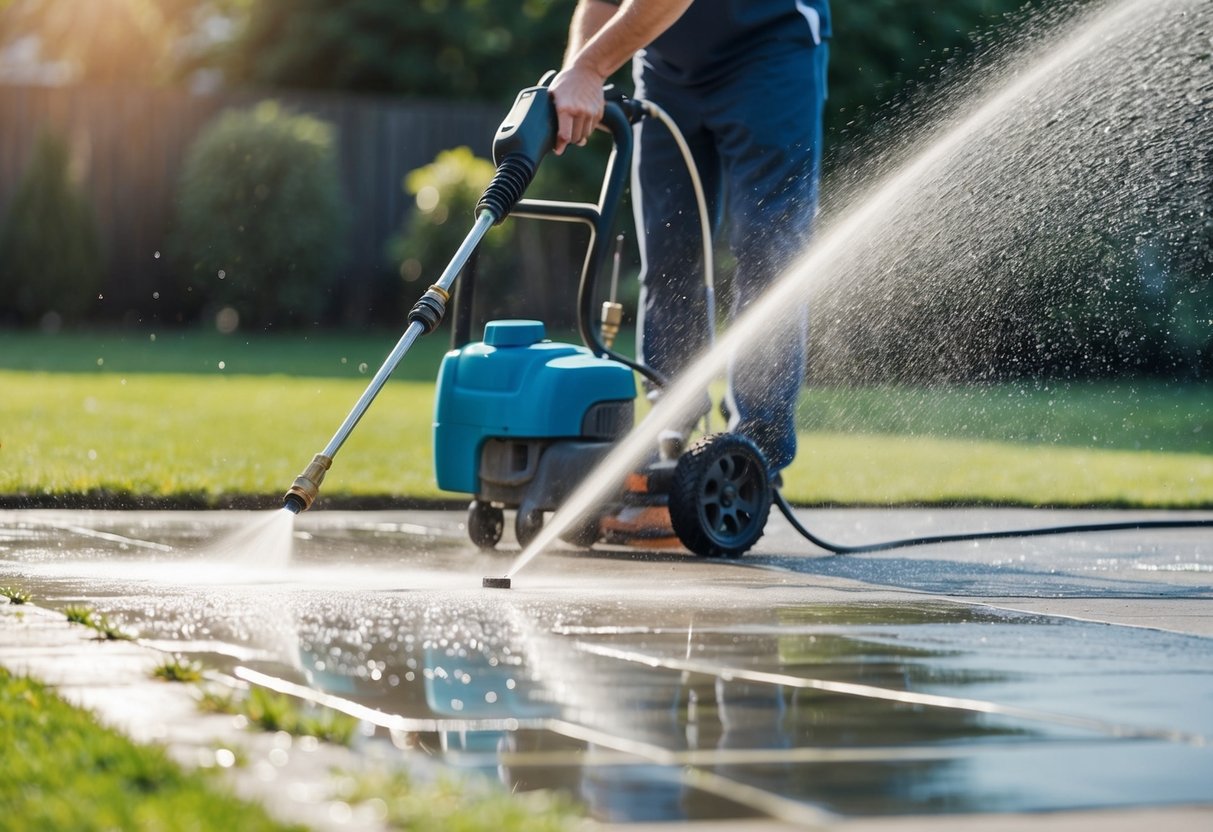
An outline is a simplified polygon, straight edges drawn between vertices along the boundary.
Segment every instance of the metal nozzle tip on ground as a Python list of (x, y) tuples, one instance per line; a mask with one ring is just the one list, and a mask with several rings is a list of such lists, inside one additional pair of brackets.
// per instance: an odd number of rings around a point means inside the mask
[(507, 577), (484, 577), (482, 580), (482, 588), (500, 588), (507, 589), (511, 588), (511, 578)]

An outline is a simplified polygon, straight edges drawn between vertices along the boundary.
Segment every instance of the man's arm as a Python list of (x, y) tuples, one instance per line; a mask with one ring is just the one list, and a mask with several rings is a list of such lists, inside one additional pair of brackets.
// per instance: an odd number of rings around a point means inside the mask
[(569, 30), (568, 42), (564, 56), (563, 66), (567, 67), (572, 64), (578, 53), (614, 17), (621, 4), (620, 0), (580, 0), (574, 12)]
[(681, 16), (693, 0), (625, 0), (618, 5), (608, 0), (579, 0), (570, 26), (569, 41), (562, 69), (549, 86), (559, 120), (555, 150), (559, 155), (569, 143), (583, 145), (602, 118), (604, 103), (602, 88), (607, 78), (627, 62), (636, 51), (649, 44)]

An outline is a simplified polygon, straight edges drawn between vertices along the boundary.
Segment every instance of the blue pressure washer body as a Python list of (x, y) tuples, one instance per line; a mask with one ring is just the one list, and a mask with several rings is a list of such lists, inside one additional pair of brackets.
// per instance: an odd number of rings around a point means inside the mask
[[(487, 323), (482, 340), (447, 353), (438, 376), (434, 426), (434, 461), (439, 488), (476, 495), (469, 513), (469, 535), (480, 545), (491, 547), (501, 535), (501, 507), (516, 508), (515, 534), (525, 542), (541, 529), (544, 512), (557, 510), (584, 477), (632, 427), (636, 392), (633, 370), (620, 362), (597, 356), (585, 347), (545, 340), (544, 324), (529, 320), (506, 320)], [(597, 537), (595, 528), (584, 526), (574, 531), (574, 540), (588, 545)]]

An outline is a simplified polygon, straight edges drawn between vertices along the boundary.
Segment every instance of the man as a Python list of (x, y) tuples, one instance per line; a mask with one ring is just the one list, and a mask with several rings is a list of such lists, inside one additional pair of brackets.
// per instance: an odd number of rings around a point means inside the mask
[[(830, 23), (828, 0), (580, 0), (572, 18), (564, 66), (549, 86), (558, 117), (557, 154), (570, 144), (583, 145), (602, 117), (604, 81), (632, 57), (636, 97), (652, 101), (668, 112), (685, 136), (706, 192), (709, 216), (716, 227), (726, 214), (730, 223), (729, 244), (737, 262), (734, 315), (761, 295), (807, 244), (817, 204)], [(638, 347), (644, 362), (672, 378), (705, 347), (708, 333), (698, 210), (683, 160), (665, 126), (648, 119), (639, 126), (633, 192), (637, 226), (641, 230), (642, 284)], [(797, 450), (793, 410), (806, 367), (807, 314), (802, 308), (790, 324), (736, 358), (731, 367), (728, 398), (729, 428), (753, 439), (766, 455), (772, 477), (791, 462)]]

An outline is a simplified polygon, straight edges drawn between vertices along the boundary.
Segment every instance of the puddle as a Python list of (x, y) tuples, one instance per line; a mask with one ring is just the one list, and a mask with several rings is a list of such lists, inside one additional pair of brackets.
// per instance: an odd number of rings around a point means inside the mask
[(471, 550), (452, 517), (396, 523), (324, 517), (296, 527), (293, 562), (287, 569), (269, 569), (256, 560), (200, 558), (197, 547), (224, 530), (216, 516), (172, 515), (140, 523), (94, 522), (87, 527), (98, 534), (9, 523), (0, 537), (0, 579), (19, 583), (49, 607), (86, 602), (159, 647), (179, 650), (229, 672), (240, 668), (377, 711), (384, 737), (515, 789), (563, 788), (601, 820), (632, 821), (770, 816), (801, 824), (827, 817), (964, 812), (1021, 812), (1207, 802), (1213, 771), (1213, 640), (951, 603), (806, 603), (814, 577), (674, 557), (553, 555), (509, 592), (480, 590), (480, 576), (499, 573), (510, 554), (494, 559)]

